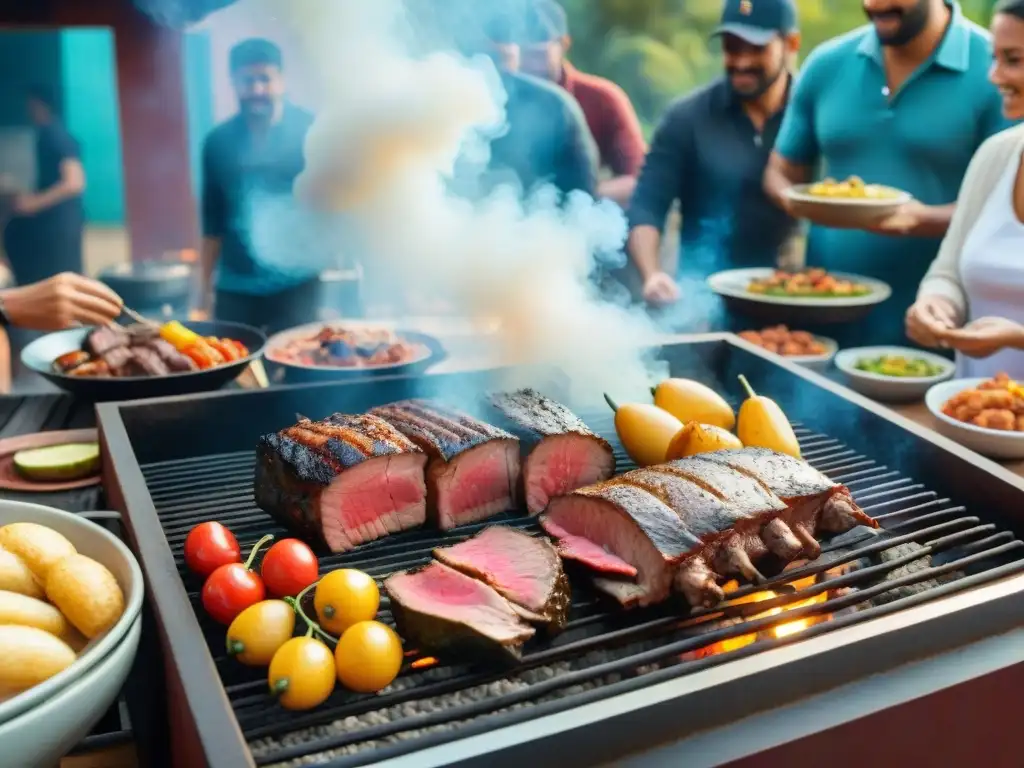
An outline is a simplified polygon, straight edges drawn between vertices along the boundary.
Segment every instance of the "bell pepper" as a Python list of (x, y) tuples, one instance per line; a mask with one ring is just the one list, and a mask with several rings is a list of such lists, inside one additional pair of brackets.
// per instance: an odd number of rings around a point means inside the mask
[(744, 375), (740, 375), (739, 379), (748, 396), (741, 406), (738, 417), (737, 435), (744, 446), (768, 448), (800, 459), (800, 447), (790, 422), (778, 404), (769, 398), (755, 393)]
[(653, 404), (633, 403), (618, 405), (605, 395), (605, 399), (615, 414), (614, 420), (616, 431), (623, 446), (629, 456), (640, 466), (648, 466), (664, 462), (673, 437), (683, 428), (683, 424), (673, 415)]
[(701, 383), (690, 379), (670, 378), (661, 382), (653, 391), (655, 405), (667, 411), (684, 423), (692, 421), (717, 427), (727, 430), (733, 430), (736, 418), (733, 409), (716, 391)]
[(177, 321), (172, 321), (163, 325), (160, 329), (160, 336), (174, 347), (180, 352), (184, 352), (185, 349), (200, 340), (200, 336)]
[(666, 454), (666, 460), (670, 461), (702, 453), (741, 448), (744, 446), (737, 436), (725, 429), (711, 424), (701, 424), (691, 420), (673, 437)]
[(224, 362), (220, 354), (204, 340), (200, 338), (195, 342), (180, 351), (195, 362), (197, 366), (200, 370), (205, 370), (216, 366)]
[(228, 340), (214, 337), (207, 337), (206, 342), (221, 355), (225, 362), (232, 362), (240, 358), (238, 351)]

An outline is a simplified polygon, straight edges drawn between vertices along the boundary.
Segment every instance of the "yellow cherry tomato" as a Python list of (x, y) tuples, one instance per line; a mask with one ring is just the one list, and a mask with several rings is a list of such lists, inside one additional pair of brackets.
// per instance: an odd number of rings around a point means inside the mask
[(398, 676), (403, 660), (403, 651), (400, 638), (389, 626), (376, 621), (363, 621), (353, 625), (344, 632), (335, 650), (335, 663), (339, 682), (352, 691), (363, 693), (374, 693), (386, 687)]
[(358, 622), (371, 620), (377, 615), (380, 599), (379, 589), (374, 579), (364, 572), (353, 569), (339, 569), (326, 574), (315, 587), (314, 603), (319, 622), (324, 630), (338, 637), (347, 629)]
[(729, 449), (737, 449), (744, 448), (743, 444), (737, 436), (726, 430), (716, 426), (707, 424), (701, 424), (691, 421), (684, 426), (672, 440), (667, 452), (667, 460), (673, 460), (703, 453)]
[(289, 639), (277, 651), (271, 660), (268, 672), (268, 682), (271, 693), (276, 695), (281, 706), (290, 710), (305, 710), (313, 708), (324, 702), (334, 690), (336, 679), (334, 657), (329, 648), (321, 641), (308, 636)]
[(287, 603), (281, 600), (264, 600), (248, 607), (233, 620), (228, 629), (226, 639), (227, 653), (242, 663), (249, 666), (268, 666), (275, 654), (294, 635), (295, 617), (294, 609)]

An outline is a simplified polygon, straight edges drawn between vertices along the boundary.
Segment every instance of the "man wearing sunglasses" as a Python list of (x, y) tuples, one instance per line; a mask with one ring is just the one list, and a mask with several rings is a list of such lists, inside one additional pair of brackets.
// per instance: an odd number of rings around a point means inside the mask
[[(642, 276), (644, 300), (655, 306), (671, 305), (682, 297), (680, 308), (687, 316), (671, 317), (674, 326), (696, 330), (734, 329), (720, 302), (703, 285), (708, 275), (722, 269), (769, 266), (792, 256), (797, 228), (794, 220), (776, 207), (763, 191), (761, 180), (785, 111), (800, 41), (794, 0), (726, 0), (722, 21), (712, 35), (721, 41), (725, 75), (672, 104), (657, 128), (630, 206), (629, 254)], [(675, 276), (664, 272), (659, 259), (662, 231), (668, 211), (678, 199), (682, 216), (679, 263)]]

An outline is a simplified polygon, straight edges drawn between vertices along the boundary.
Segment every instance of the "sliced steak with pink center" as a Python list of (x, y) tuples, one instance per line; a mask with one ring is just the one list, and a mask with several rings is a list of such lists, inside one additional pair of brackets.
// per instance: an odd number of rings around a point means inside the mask
[(259, 439), (254, 486), (256, 505), (312, 544), (324, 544), (333, 552), (347, 551), (364, 542), (424, 524), (426, 517), (426, 489), (423, 471), (428, 457), (422, 450), (385, 421), (373, 415), (334, 415), (322, 421), (301, 420), (294, 426)]
[(439, 562), (435, 562), (417, 570), (397, 573), (386, 579), (384, 585), (399, 632), (410, 647), (425, 653), (462, 660), (464, 656), (483, 656), (515, 661), (521, 658), (522, 645), (535, 634), (535, 629), (525, 622), (509, 601), (485, 583)]
[(605, 482), (577, 490), (567, 495), (552, 499), (547, 510), (540, 518), (541, 526), (553, 537), (577, 537), (585, 540), (636, 569), (635, 583), (598, 576), (594, 580), (595, 586), (609, 594), (626, 607), (651, 605), (667, 599), (679, 562), (700, 542), (685, 527), (677, 514), (654, 495), (639, 487)]
[(570, 587), (559, 556), (552, 545), (544, 538), (534, 537), (515, 529), (503, 526), (490, 526), (471, 538), (452, 546), (434, 549), (435, 557), (450, 566), (489, 585), (511, 602), (525, 609), (534, 615), (523, 614), (525, 618), (539, 620), (555, 630), (563, 628), (567, 620), (570, 603)]
[(431, 456), (426, 475), (428, 493), (428, 512), (442, 531), (476, 522), (515, 508), (515, 492), (520, 470), (519, 441), (514, 435), (470, 416), (428, 401), (408, 400), (373, 409), (371, 413), (385, 420)]
[(524, 442), (527, 452), (524, 460), (522, 478), (528, 513), (535, 516), (546, 508), (550, 499), (610, 478), (614, 472), (615, 461), (611, 445), (589, 429), (585, 423), (564, 405), (550, 399), (531, 389), (491, 396), (491, 401), (505, 416), (526, 433)]

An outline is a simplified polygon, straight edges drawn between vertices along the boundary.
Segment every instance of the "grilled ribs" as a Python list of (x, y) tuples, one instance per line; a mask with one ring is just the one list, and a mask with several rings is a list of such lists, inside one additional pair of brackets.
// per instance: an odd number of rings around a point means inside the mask
[(524, 451), (522, 477), (523, 494), (530, 515), (537, 515), (546, 508), (550, 499), (611, 477), (614, 472), (615, 461), (611, 445), (588, 428), (585, 423), (563, 405), (548, 398), (531, 389), (524, 389), (515, 392), (492, 395), (491, 402), (500, 412), (526, 433), (528, 439), (523, 442)]
[(261, 438), (257, 450), (255, 497), (258, 506), (290, 529), (337, 552), (347, 551), (362, 543), (424, 524), (426, 513), (426, 491), (423, 472), (427, 457), (419, 448), (387, 422), (375, 416), (335, 414), (320, 422), (302, 418), (296, 425)]
[(519, 441), (514, 435), (470, 416), (424, 400), (407, 400), (372, 409), (370, 413), (386, 421), (430, 456), (426, 477), (428, 493), (428, 514), (440, 529), (445, 530), (479, 521), (513, 508), (516, 501), (516, 487), (520, 470)]

